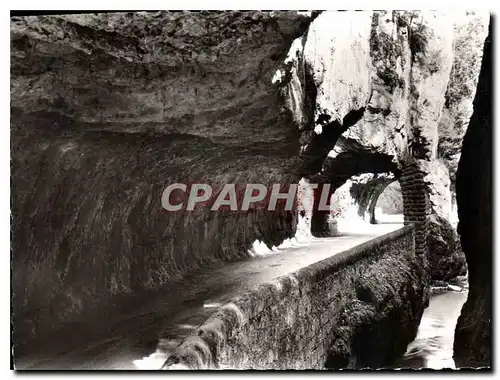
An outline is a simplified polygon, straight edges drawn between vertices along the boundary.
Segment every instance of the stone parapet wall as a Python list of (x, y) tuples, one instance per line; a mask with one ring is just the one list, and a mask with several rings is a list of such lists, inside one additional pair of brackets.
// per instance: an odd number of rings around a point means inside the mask
[(165, 370), (183, 367), (195, 369), (297, 369), (358, 368), (390, 364), (405, 352), (406, 346), (415, 336), (423, 308), (422, 299), (425, 292), (422, 280), (423, 272), (415, 253), (415, 226), (409, 225), (373, 240), (260, 286), (222, 307), (180, 344), (164, 365)]

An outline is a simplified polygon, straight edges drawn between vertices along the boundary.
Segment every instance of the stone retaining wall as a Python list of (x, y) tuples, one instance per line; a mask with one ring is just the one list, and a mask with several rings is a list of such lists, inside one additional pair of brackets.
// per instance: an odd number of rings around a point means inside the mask
[(423, 309), (422, 299), (424, 294), (423, 273), (420, 262), (415, 256), (415, 230), (412, 224), (265, 284), (223, 306), (177, 348), (164, 365), (164, 369), (175, 369), (181, 367), (195, 369), (298, 369), (353, 368), (389, 366), (404, 353), (407, 344), (414, 338)]

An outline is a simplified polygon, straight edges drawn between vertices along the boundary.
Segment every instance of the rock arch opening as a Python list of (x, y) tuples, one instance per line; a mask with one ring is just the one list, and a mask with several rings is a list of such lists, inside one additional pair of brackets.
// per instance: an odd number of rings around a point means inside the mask
[(326, 185), (330, 190), (330, 196), (350, 178), (363, 174), (371, 173), (375, 176), (365, 184), (353, 186), (350, 192), (358, 205), (358, 215), (363, 216), (368, 213), (370, 222), (375, 224), (375, 206), (380, 195), (389, 184), (395, 181), (399, 181), (403, 203), (404, 224), (415, 224), (415, 235), (416, 253), (420, 255), (424, 268), (427, 268), (427, 243), (430, 209), (430, 201), (426, 189), (425, 172), (417, 160), (409, 158), (401, 166), (395, 163), (392, 156), (385, 154), (354, 151), (344, 151), (333, 157), (328, 157), (324, 160), (322, 173), (312, 178), (318, 185), (314, 193), (314, 206), (311, 218), (311, 232), (313, 236), (319, 237), (332, 236), (332, 229), (330, 225), (331, 210), (319, 210), (320, 196)]
[(334, 194), (337, 189), (347, 182), (351, 177), (367, 173), (372, 173), (377, 174), (382, 173), (386, 174), (399, 175), (400, 171), (390, 155), (381, 154), (349, 151), (340, 153), (335, 157), (327, 157), (323, 165), (322, 173), (315, 178), (316, 183), (319, 185), (315, 193), (313, 214), (311, 220), (311, 231), (314, 236), (329, 236), (329, 227), (328, 222), (330, 215), (330, 210), (325, 211), (321, 210), (316, 207), (319, 203), (319, 196), (325, 186), (330, 186), (330, 196)]

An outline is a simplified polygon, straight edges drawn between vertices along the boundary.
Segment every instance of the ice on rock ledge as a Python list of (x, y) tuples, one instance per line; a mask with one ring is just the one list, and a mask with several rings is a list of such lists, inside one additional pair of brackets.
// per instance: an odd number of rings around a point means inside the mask
[(161, 369), (161, 368), (168, 358), (168, 354), (163, 352), (156, 352), (147, 357), (143, 357), (142, 359), (134, 360), (133, 363), (138, 370), (157, 370)]
[(284, 74), (280, 69), (277, 69), (271, 81), (273, 84), (277, 82), (281, 82), (282, 78), (283, 78)]

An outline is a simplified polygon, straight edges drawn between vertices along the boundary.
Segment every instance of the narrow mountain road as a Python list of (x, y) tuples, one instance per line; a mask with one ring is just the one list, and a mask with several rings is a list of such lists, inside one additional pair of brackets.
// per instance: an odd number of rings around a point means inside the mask
[(382, 235), (402, 227), (399, 223), (388, 224), (366, 225), (342, 236), (331, 238), (313, 238), (309, 241), (289, 248), (279, 249), (265, 255), (201, 269), (186, 278), (158, 291), (151, 291), (120, 299), (110, 305), (106, 317), (83, 323), (66, 326), (48, 337), (40, 338), (26, 346), (14, 351), (15, 365), (16, 369), (159, 369), (165, 360), (167, 353), (201, 324), (219, 307), (251, 288), (314, 263)]

